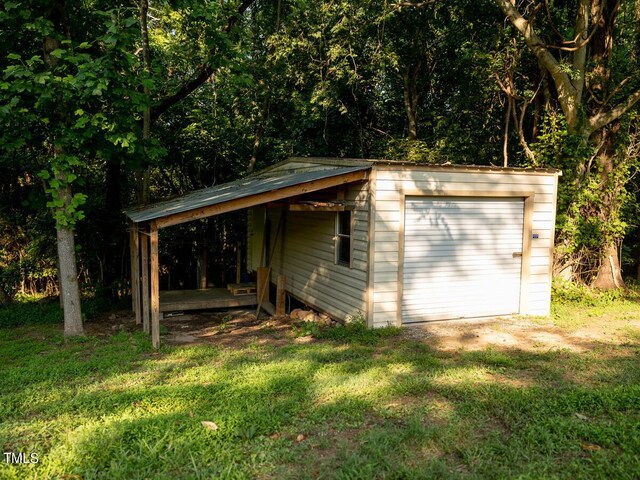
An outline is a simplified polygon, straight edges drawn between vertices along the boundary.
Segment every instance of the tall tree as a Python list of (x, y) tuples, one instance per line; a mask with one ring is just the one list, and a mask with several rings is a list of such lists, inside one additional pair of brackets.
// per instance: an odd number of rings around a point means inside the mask
[[(561, 26), (555, 24), (549, 2), (533, 2), (527, 6), (528, 19), (522, 14), (514, 3), (508, 0), (494, 0), (522, 37), (526, 44), (553, 81), (557, 100), (566, 121), (569, 135), (578, 139), (579, 145), (591, 147), (591, 155), (585, 151), (577, 156), (576, 184), (583, 186), (588, 184), (592, 176), (596, 176), (597, 190), (596, 196), (573, 209), (573, 220), (578, 222), (590, 217), (592, 226), (596, 219), (601, 240), (597, 253), (597, 271), (591, 284), (600, 288), (614, 288), (624, 285), (621, 273), (618, 246), (623, 232), (618, 228), (610, 228), (619, 219), (621, 204), (619, 200), (625, 181), (618, 173), (616, 151), (616, 137), (620, 119), (640, 101), (640, 75), (629, 66), (616, 50), (624, 50), (624, 43), (617, 38), (620, 32), (618, 22), (623, 2), (616, 0), (578, 0), (562, 5), (574, 13), (573, 27), (564, 29), (572, 35), (567, 37)], [(537, 19), (546, 12), (546, 21), (558, 40), (542, 33)], [(627, 22), (628, 27), (637, 29), (638, 25)], [(629, 10), (629, 1), (623, 5)]]
[[(84, 218), (83, 206), (88, 196), (81, 192), (86, 173), (98, 162), (111, 156), (108, 152), (132, 149), (136, 139), (134, 123), (130, 120), (130, 108), (139, 105), (140, 99), (133, 84), (135, 59), (130, 52), (133, 46), (130, 26), (136, 23), (125, 11), (117, 8), (107, 11), (74, 10), (74, 16), (63, 0), (43, 4), (25, 2), (20, 5), (7, 2), (2, 17), (2, 41), (10, 53), (3, 59), (3, 80), (0, 88), (2, 103), (0, 114), (3, 155), (15, 150), (36, 160), (32, 163), (40, 171), (24, 171), (25, 176), (39, 174), (49, 198), (47, 205), (52, 212), (57, 234), (59, 279), (64, 313), (65, 336), (83, 335), (76, 253), (75, 235), (77, 223)], [(131, 74), (121, 76), (122, 70)]]

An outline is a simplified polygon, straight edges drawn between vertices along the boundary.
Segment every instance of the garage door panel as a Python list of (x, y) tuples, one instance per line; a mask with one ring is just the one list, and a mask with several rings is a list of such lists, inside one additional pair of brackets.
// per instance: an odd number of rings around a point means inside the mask
[(423, 258), (427, 261), (429, 257), (427, 252), (437, 254), (441, 253), (448, 254), (455, 256), (468, 256), (493, 254), (498, 248), (502, 251), (496, 256), (501, 256), (505, 257), (512, 256), (514, 252), (521, 252), (521, 243), (512, 241), (508, 242), (501, 242), (497, 241), (478, 244), (472, 247), (466, 247), (457, 244), (453, 245), (442, 242), (436, 243), (419, 243), (405, 248), (405, 255)]
[(403, 262), (402, 323), (470, 317), (500, 315), (519, 312), (521, 264), (521, 257), (513, 253), (522, 253), (523, 239), (524, 205), (523, 198), (462, 198), (408, 197), (405, 204), (405, 228)]
[[(429, 232), (435, 227), (447, 229), (451, 234), (463, 232), (456, 230), (452, 227), (451, 218), (448, 219), (450, 220), (446, 222), (442, 220), (437, 222), (427, 223), (427, 220), (421, 219), (414, 219), (416, 220), (408, 219), (411, 221), (423, 222), (423, 224), (419, 226), (415, 226), (407, 227), (405, 222), (405, 231), (412, 232)], [(502, 220), (480, 219), (474, 222), (470, 222), (464, 226), (467, 228), (484, 229), (488, 227), (504, 227), (513, 221), (513, 218)], [(517, 220), (518, 216), (514, 219)]]
[[(474, 275), (463, 280), (459, 280), (453, 277), (440, 279), (438, 286), (430, 286), (429, 295), (429, 303), (434, 303), (444, 298), (455, 298), (460, 299), (459, 293), (457, 289), (465, 289), (465, 299), (470, 297), (486, 295), (486, 288), (482, 281), (487, 281), (487, 277), (477, 277)], [(519, 280), (519, 274), (503, 275), (503, 280), (499, 282), (491, 281), (491, 289), (503, 292), (515, 290), (520, 290), (513, 286), (513, 282)], [(403, 298), (424, 298), (425, 294), (419, 289), (414, 288), (408, 291), (403, 291)]]
[[(487, 274), (484, 268), (480, 268), (476, 266), (465, 269), (462, 268), (445, 270), (443, 266), (440, 270), (432, 270), (427, 272), (417, 269), (402, 273), (405, 280), (418, 283), (417, 287), (420, 287), (419, 283), (423, 283), (425, 288), (434, 286), (434, 278), (436, 278), (438, 283), (443, 282), (447, 282), (451, 279), (463, 280), (469, 278), (477, 282), (483, 280), (493, 283), (499, 283), (495, 281), (496, 274)], [(500, 269), (500, 277), (506, 277), (511, 275), (520, 276), (520, 269), (504, 267)]]

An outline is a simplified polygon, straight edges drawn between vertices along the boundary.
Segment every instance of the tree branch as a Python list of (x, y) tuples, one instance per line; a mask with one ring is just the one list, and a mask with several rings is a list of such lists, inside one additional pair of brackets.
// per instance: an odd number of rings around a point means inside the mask
[(598, 20), (590, 35), (588, 32), (589, 24), (590, 0), (579, 0), (578, 11), (576, 15), (575, 26), (576, 35), (575, 40), (578, 43), (577, 48), (573, 55), (572, 67), (578, 72), (578, 77), (572, 80), (572, 84), (576, 90), (576, 95), (577, 103), (581, 103), (585, 80), (585, 74), (587, 55), (587, 44), (595, 33), (597, 29)]
[(497, 5), (509, 19), (514, 26), (520, 33), (524, 39), (527, 45), (538, 59), (540, 63), (550, 74), (554, 81), (558, 94), (558, 99), (570, 129), (576, 129), (579, 120), (578, 115), (577, 92), (568, 74), (563, 70), (558, 61), (544, 46), (544, 43), (527, 20), (523, 18), (514, 5), (508, 0), (494, 0)]
[[(187, 81), (173, 94), (165, 98), (151, 108), (151, 119), (153, 123), (164, 113), (175, 104), (179, 103), (207, 81), (215, 71), (214, 67), (210, 63), (205, 63), (198, 66), (196, 75), (191, 79)], [(255, 0), (243, 0), (234, 14), (229, 17), (223, 32), (229, 34), (247, 9), (257, 1)]]
[(405, 1), (395, 3), (391, 5), (391, 7), (400, 10), (404, 7), (417, 8), (421, 8), (435, 3), (435, 0), (424, 0), (426, 1), (419, 2), (417, 3)]
[(624, 101), (620, 103), (607, 112), (600, 113), (589, 118), (587, 123), (588, 123), (589, 134), (603, 127), (616, 120), (629, 111), (634, 105), (640, 101), (640, 89), (633, 93)]

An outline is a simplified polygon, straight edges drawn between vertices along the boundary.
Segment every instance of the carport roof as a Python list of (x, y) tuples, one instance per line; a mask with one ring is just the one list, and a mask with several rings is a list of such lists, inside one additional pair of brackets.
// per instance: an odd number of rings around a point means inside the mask
[[(269, 171), (234, 181), (194, 191), (184, 195), (150, 205), (129, 209), (124, 212), (134, 223), (158, 220), (161, 226), (167, 226), (220, 213), (236, 210), (325, 188), (366, 178), (366, 171), (372, 167), (369, 162), (362, 162), (358, 165), (348, 166), (324, 166), (318, 169), (302, 171)], [(298, 185), (300, 189), (291, 189)], [(220, 209), (213, 209), (219, 205)], [(242, 199), (247, 201), (236, 202)]]

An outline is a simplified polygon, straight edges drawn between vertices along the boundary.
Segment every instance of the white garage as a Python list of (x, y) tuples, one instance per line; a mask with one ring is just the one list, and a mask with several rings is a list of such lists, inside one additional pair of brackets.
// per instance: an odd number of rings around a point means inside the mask
[[(293, 299), (337, 319), (364, 318), (370, 327), (397, 326), (434, 321), (520, 314), (549, 315), (558, 177), (562, 174), (555, 169), (449, 165), (423, 165), (403, 161), (321, 158), (292, 158), (245, 178), (192, 192), (182, 196), (126, 212), (131, 221), (131, 241), (133, 310), (148, 330), (150, 312), (153, 343), (158, 346), (160, 311), (195, 309), (258, 304), (283, 313)], [(232, 212), (247, 212), (247, 247), (245, 261), (238, 257), (237, 279), (244, 265), (247, 274), (256, 276), (256, 291), (238, 298), (221, 285), (196, 290), (160, 293), (161, 268), (158, 250), (158, 232), (161, 228)], [(276, 304), (271, 306), (268, 285), (277, 283)], [(207, 285), (206, 278), (201, 271), (200, 285)]]
[[(261, 279), (262, 285), (279, 283), (275, 310), (296, 300), (337, 319), (364, 317), (369, 327), (396, 326), (434, 321), (519, 314), (544, 316), (550, 313), (551, 281), (558, 178), (562, 173), (555, 169), (449, 165), (423, 165), (400, 161), (351, 159), (293, 158), (248, 177), (127, 212), (132, 222), (132, 265), (142, 264), (142, 317), (147, 319), (150, 304), (156, 328), (161, 311), (177, 308), (169, 299), (169, 291), (160, 299), (159, 288), (161, 269), (158, 260), (157, 235), (158, 229), (230, 212), (247, 212), (246, 273)], [(218, 306), (224, 293), (226, 305), (239, 302), (222, 285), (217, 288), (196, 290), (194, 303), (179, 302), (180, 309)], [(147, 231), (151, 231), (151, 294), (145, 289), (148, 284)], [(271, 304), (269, 300), (250, 293), (242, 302)], [(141, 245), (142, 262), (137, 261), (136, 237)], [(134, 300), (134, 308), (139, 314), (140, 308)]]
[[(248, 263), (253, 270), (269, 266), (273, 274), (286, 276), (287, 293), (311, 307), (339, 319), (364, 316), (369, 326), (403, 325), (434, 321), (522, 314), (544, 316), (550, 313), (551, 275), (558, 176), (560, 172), (554, 169), (506, 168), (489, 166), (421, 165), (409, 162), (381, 160), (295, 158), (266, 170), (265, 175), (293, 175), (297, 172), (329, 172), (347, 168), (365, 168), (366, 178), (332, 190), (306, 194), (276, 205), (255, 207), (250, 212)], [(270, 260), (264, 253), (264, 244), (277, 245)], [(263, 241), (266, 223), (271, 225), (268, 242)]]
[(371, 326), (402, 325), (443, 320), (499, 316), (517, 314), (547, 316), (550, 312), (551, 282), (558, 178), (561, 174), (559, 170), (443, 165), (419, 165), (404, 163), (374, 163), (370, 181), (371, 221), (369, 235), (370, 241), (367, 314)]

